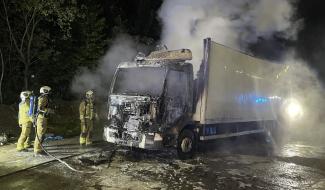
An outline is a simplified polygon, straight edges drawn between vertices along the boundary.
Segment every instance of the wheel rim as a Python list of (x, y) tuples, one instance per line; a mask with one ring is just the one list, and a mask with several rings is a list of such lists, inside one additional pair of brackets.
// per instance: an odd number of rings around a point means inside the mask
[(190, 138), (186, 137), (182, 140), (181, 146), (182, 150), (182, 152), (185, 152), (186, 153), (191, 151), (192, 149), (192, 140)]

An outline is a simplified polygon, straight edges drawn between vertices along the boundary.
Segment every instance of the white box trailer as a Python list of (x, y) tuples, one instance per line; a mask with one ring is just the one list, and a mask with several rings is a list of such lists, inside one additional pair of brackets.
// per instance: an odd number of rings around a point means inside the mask
[(104, 137), (108, 142), (146, 149), (156, 149), (165, 146), (176, 146), (181, 158), (189, 158), (193, 155), (198, 141), (202, 141), (265, 132), (267, 128), (276, 126), (277, 106), (280, 101), (275, 89), (279, 78), (284, 67), (278, 64), (270, 63), (214, 42), (209, 38), (204, 40), (204, 56), (196, 80), (193, 76), (193, 65), (187, 62), (192, 59), (190, 50), (185, 49), (173, 51), (162, 50), (154, 52), (146, 57), (139, 54), (133, 62), (122, 63), (118, 66), (111, 85), (108, 101), (108, 124), (104, 130)]
[(278, 108), (280, 98), (276, 89), (281, 72), (284, 68), (283, 65), (272, 63), (249, 55), (214, 42), (209, 39), (204, 39), (204, 56), (201, 67), (196, 94), (197, 98), (195, 113), (193, 115), (193, 120), (203, 126), (200, 140), (207, 140), (255, 133), (264, 132), (265, 128), (276, 124)]

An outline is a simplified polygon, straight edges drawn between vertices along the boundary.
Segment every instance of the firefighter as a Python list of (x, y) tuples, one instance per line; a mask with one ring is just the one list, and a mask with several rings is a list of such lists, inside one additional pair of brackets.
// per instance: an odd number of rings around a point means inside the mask
[(43, 150), (42, 152), (41, 145), (43, 136), (46, 132), (47, 128), (48, 117), (51, 111), (50, 106), (50, 102), (49, 95), (51, 91), (51, 88), (48, 86), (44, 86), (40, 88), (40, 95), (38, 99), (37, 108), (36, 132), (35, 136), (34, 147), (34, 153), (35, 155), (44, 154)]
[(92, 90), (88, 90), (85, 95), (85, 97), (81, 102), (79, 108), (80, 117), (81, 125), (80, 144), (81, 146), (85, 145), (89, 145), (92, 144), (92, 133), (94, 120), (95, 118), (97, 119), (98, 117), (94, 107), (94, 93)]
[(29, 114), (30, 104), (30, 100), (31, 92), (29, 91), (22, 91), (20, 95), (21, 101), (19, 104), (18, 122), (21, 129), (21, 133), (17, 143), (17, 151), (27, 151), (27, 149), (29, 146), (29, 136), (31, 131), (32, 125), (32, 118)]

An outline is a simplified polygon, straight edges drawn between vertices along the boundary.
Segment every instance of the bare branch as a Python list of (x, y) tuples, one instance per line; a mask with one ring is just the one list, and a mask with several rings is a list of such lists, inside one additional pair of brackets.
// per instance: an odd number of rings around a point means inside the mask
[(27, 51), (27, 64), (30, 65), (30, 50), (34, 35), (34, 33), (35, 29), (38, 24), (40, 20), (41, 19), (39, 19), (35, 21), (35, 16), (33, 16), (32, 20), (33, 20), (32, 24), (32, 28), (30, 33), (30, 37), (28, 42)]
[(25, 57), (22, 51), (19, 49), (16, 38), (15, 37), (11, 28), (10, 21), (9, 23), (9, 18), (6, 5), (4, 0), (2, 0), (3, 5), (4, 7), (6, 20), (10, 36), (12, 37), (14, 44), (18, 52), (22, 59), (23, 60), (25, 60)]
[(34, 10), (30, 20), (27, 22), (27, 19), (30, 11), (29, 10), (25, 16), (25, 30), (23, 36), (21, 40), (20, 49), (21, 52), (22, 50), (25, 39), (25, 37), (28, 32), (29, 27), (32, 21), (34, 16), (35, 16), (35, 12), (36, 12), (34, 8)]
[(1, 49), (0, 50), (1, 64), (1, 68), (2, 68), (1, 72), (0, 83), (0, 103), (3, 104), (3, 99), (2, 90), (2, 86), (4, 74), (5, 65), (4, 64), (3, 55)]
[(38, 57), (33, 57), (36, 59), (29, 64), (31, 65), (40, 61)]

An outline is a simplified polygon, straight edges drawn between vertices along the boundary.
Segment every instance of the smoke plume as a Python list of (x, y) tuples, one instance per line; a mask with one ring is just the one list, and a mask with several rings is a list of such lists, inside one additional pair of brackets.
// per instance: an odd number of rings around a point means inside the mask
[(283, 63), (289, 66), (288, 72), (282, 77), (280, 84), (284, 84), (279, 87), (280, 91), (284, 89), (288, 91), (288, 96), (297, 99), (301, 105), (303, 109), (303, 114), (301, 118), (292, 121), (288, 123), (285, 136), (295, 140), (302, 141), (306, 141), (310, 143), (319, 144), (324, 144), (325, 142), (323, 136), (325, 133), (325, 129), (324, 125), (325, 121), (325, 91), (323, 85), (318, 78), (315, 70), (311, 69), (306, 62), (297, 57), (294, 53), (289, 53)]
[[(302, 26), (302, 21), (293, 19), (296, 9), (290, 0), (189, 0), (165, 0), (162, 5), (158, 13), (163, 25), (163, 29), (161, 38), (161, 42), (167, 45), (169, 49), (174, 49), (187, 48), (192, 50), (193, 54), (193, 62), (194, 72), (198, 71), (203, 56), (203, 39), (209, 37), (214, 41), (233, 48), (250, 52), (250, 45), (257, 43), (262, 38), (270, 42), (275, 41), (279, 38), (292, 41), (296, 40), (297, 33)], [(282, 78), (281, 85), (274, 91), (290, 91), (289, 95), (295, 97), (302, 103), (304, 110), (303, 120), (298, 123), (294, 123), (288, 128), (290, 133), (300, 137), (304, 136), (310, 139), (322, 139), (322, 135), (325, 131), (323, 124), (325, 116), (324, 112), (325, 108), (324, 90), (315, 73), (304, 61), (299, 59), (299, 55), (290, 52), (281, 63), (287, 64), (290, 68), (287, 74)], [(107, 53), (101, 60), (98, 68), (94, 70), (90, 70), (85, 68), (80, 69), (79, 73), (75, 78), (72, 85), (73, 92), (83, 94), (86, 89), (95, 89), (97, 93), (106, 98), (111, 79), (117, 66), (120, 62), (133, 60), (138, 50), (146, 49), (137, 43), (129, 37), (124, 35), (117, 38)]]
[[(203, 39), (209, 37), (216, 42), (237, 49), (249, 52), (252, 44), (258, 44), (261, 38), (268, 42), (276, 42), (279, 38), (290, 41), (295, 41), (298, 33), (303, 26), (303, 20), (295, 20), (296, 9), (294, 5), (295, 1), (285, 0), (209, 0), (165, 0), (159, 12), (159, 16), (163, 24), (163, 30), (161, 40), (170, 49), (188, 48), (192, 50), (194, 71), (198, 71), (203, 56)], [(324, 89), (317, 77), (316, 72), (311, 69), (308, 64), (299, 58), (299, 55), (295, 55), (294, 50), (287, 50), (287, 52), (283, 52), (283, 60), (279, 60), (280, 64), (287, 64), (290, 68), (275, 91), (285, 91), (290, 92), (286, 95), (297, 98), (303, 106), (304, 112), (303, 118), (299, 121), (293, 122), (288, 127), (287, 133), (300, 139), (324, 141), (322, 137), (325, 132), (325, 127), (323, 126), (325, 113), (325, 104)], [(260, 44), (262, 47), (269, 46), (273, 49), (280, 50), (281, 48), (271, 45), (274, 43)], [(271, 54), (268, 52), (261, 52), (264, 54)]]
[[(273, 1), (265, 0), (246, 0), (242, 1), (232, 0), (165, 0), (159, 12), (159, 15), (163, 23), (162, 42), (167, 45), (169, 49), (190, 48), (193, 53), (194, 73), (198, 70), (200, 62), (202, 58), (203, 44), (203, 38), (210, 37), (217, 42), (235, 48), (247, 50), (248, 45), (257, 41), (259, 37), (270, 38), (276, 33), (284, 38), (291, 39), (295, 39), (298, 24), (290, 21), (295, 10), (287, 0), (277, 0)], [(131, 61), (139, 50), (143, 51), (147, 48), (136, 42), (130, 36), (124, 35), (120, 35), (115, 41), (104, 57), (99, 60), (99, 66), (94, 71), (87, 68), (81, 68), (75, 77), (72, 86), (72, 91), (78, 94), (82, 94), (88, 89), (94, 89), (96, 93), (102, 96), (106, 96), (109, 87), (110, 81), (118, 64), (124, 61)]]
[(292, 22), (295, 10), (288, 0), (241, 0), (243, 1), (234, 0), (165, 0), (160, 10), (159, 15), (163, 23), (162, 42), (167, 45), (169, 49), (177, 49), (186, 47), (192, 50), (194, 67), (195, 71), (197, 71), (202, 57), (203, 47), (202, 43), (204, 38), (210, 37), (216, 42), (234, 48), (249, 51), (248, 46), (256, 42), (259, 38), (272, 39), (275, 35), (280, 36), (285, 39), (295, 39), (301, 22)]
[(121, 35), (115, 39), (112, 45), (105, 55), (99, 60), (99, 66), (94, 70), (90, 70), (87, 68), (81, 68), (78, 73), (75, 77), (72, 84), (72, 91), (77, 94), (84, 94), (85, 90), (91, 89), (95, 90), (96, 94), (102, 97), (106, 97), (110, 86), (110, 82), (119, 63), (132, 60), (137, 53), (137, 49), (139, 49), (140, 45), (137, 45), (133, 39), (129, 36), (125, 35)]

